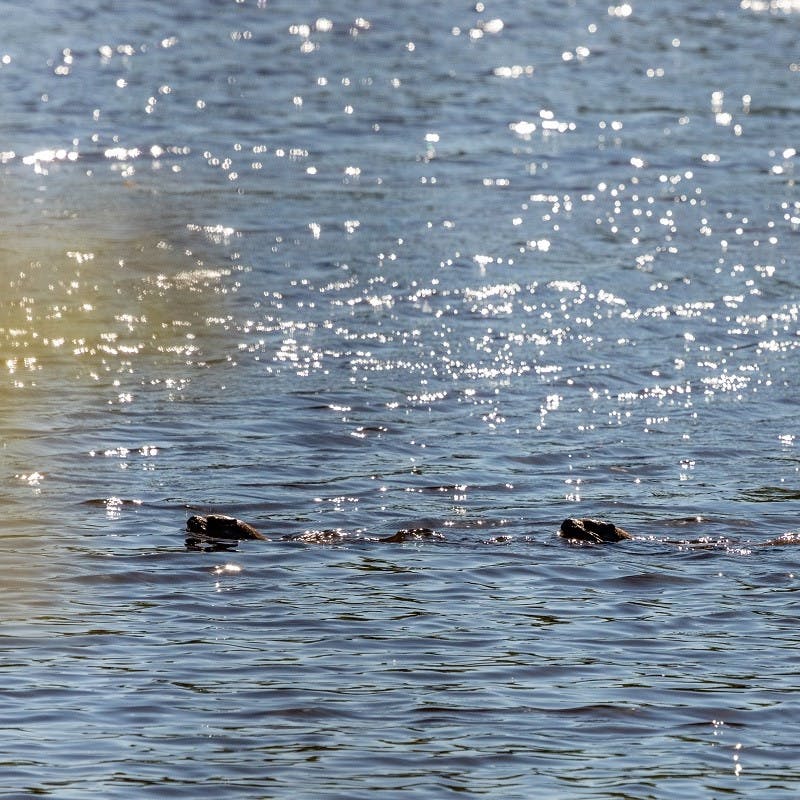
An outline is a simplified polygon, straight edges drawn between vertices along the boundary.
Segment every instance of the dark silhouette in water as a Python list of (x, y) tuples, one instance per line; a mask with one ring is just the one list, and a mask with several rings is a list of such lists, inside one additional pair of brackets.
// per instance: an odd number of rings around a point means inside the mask
[(578, 519), (574, 518), (567, 518), (562, 522), (559, 532), (560, 536), (569, 540), (586, 542), (596, 544), (617, 542), (633, 538), (630, 533), (610, 522), (589, 518)]
[(193, 515), (186, 521), (186, 546), (196, 549), (230, 549), (236, 547), (239, 541), (253, 539), (268, 540), (268, 538), (246, 522), (230, 516), (213, 514), (207, 516)]

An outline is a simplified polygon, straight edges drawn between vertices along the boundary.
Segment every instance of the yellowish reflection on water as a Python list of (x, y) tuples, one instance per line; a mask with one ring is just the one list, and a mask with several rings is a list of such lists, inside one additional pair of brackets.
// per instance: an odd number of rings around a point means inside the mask
[(142, 359), (167, 354), (174, 360), (190, 361), (198, 355), (214, 295), (235, 291), (237, 284), (230, 276), (238, 267), (224, 252), (226, 243), (237, 234), (231, 229), (179, 217), (172, 210), (159, 213), (164, 198), (143, 188), (93, 185), (54, 192), (47, 188), (37, 197), (30, 190), (19, 205), (7, 193), (0, 205), (5, 206), (0, 237), (0, 341), (1, 389), (7, 401), (52, 379), (101, 383), (111, 376), (131, 374)]
[(184, 214), (155, 190), (87, 177), (76, 170), (74, 176), (0, 175), (0, 457), (3, 468), (0, 567), (5, 573), (0, 603), (19, 603), (48, 595), (38, 590), (52, 566), (53, 548), (75, 522), (64, 511), (64, 492), (80, 495), (80, 470), (74, 467), (90, 457), (86, 441), (105, 446), (121, 405), (130, 410), (152, 386), (162, 387), (166, 401), (190, 380), (194, 371), (219, 348), (214, 320), (225, 316), (220, 297), (237, 290), (238, 263), (229, 246), (236, 232), (206, 220), (201, 210)]

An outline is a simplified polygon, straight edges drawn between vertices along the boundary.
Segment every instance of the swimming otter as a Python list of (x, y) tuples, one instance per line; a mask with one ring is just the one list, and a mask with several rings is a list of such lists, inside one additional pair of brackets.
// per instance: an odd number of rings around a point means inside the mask
[(631, 534), (610, 522), (589, 518), (578, 519), (574, 518), (567, 518), (560, 525), (559, 536), (574, 541), (579, 541), (596, 544), (617, 542), (633, 538)]
[[(560, 525), (559, 536), (571, 541), (577, 541), (595, 544), (612, 543), (634, 538), (630, 533), (610, 522), (589, 518), (578, 519), (568, 518)], [(776, 538), (762, 542), (752, 544), (757, 547), (777, 547), (791, 545), (800, 545), (800, 532), (788, 532)], [(695, 548), (718, 548), (721, 544), (730, 545), (729, 540), (710, 541), (706, 539), (694, 539), (687, 542), (671, 542), (675, 544), (685, 544)]]

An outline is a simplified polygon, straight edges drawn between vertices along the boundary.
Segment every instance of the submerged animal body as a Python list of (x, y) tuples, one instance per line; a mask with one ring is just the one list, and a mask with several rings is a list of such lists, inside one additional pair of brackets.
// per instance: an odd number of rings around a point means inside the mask
[(773, 546), (796, 545), (800, 545), (800, 533), (796, 532), (788, 532), (778, 537), (763, 543), (764, 546)]
[(625, 530), (609, 522), (592, 518), (567, 518), (561, 523), (559, 535), (565, 539), (595, 544), (612, 543), (632, 539), (632, 535)]
[(384, 543), (401, 543), (411, 541), (431, 540), (444, 539), (443, 535), (429, 528), (422, 528), (402, 529), (389, 536), (377, 540)]

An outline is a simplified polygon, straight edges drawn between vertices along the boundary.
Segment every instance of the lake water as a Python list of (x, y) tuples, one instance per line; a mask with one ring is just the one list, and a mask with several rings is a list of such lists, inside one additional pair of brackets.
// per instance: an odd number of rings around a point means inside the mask
[[(800, 688), (797, 677), (800, 547), (760, 545), (799, 526), (798, 360), (800, 344), (800, 117), (800, 4), (787, 0), (636, 2), (335, 3), (236, 0), (117, 3), (3, 3), (0, 42), (0, 461), (2, 468), (0, 628), (0, 796), (10, 798), (524, 798), (795, 798), (800, 790)], [(187, 550), (182, 532), (189, 514), (237, 515), (271, 536), (222, 553)], [(556, 535), (565, 516), (606, 517), (636, 534), (633, 541), (602, 547), (570, 545)], [(395, 544), (379, 541), (399, 529), (427, 526), (441, 537)]]

